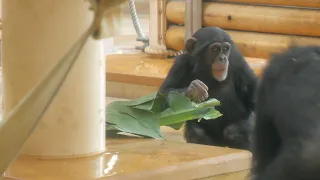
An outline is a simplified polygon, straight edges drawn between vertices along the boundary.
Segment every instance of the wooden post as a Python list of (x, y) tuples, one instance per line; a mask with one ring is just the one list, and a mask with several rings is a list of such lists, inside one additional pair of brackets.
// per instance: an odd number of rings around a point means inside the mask
[(185, 0), (185, 12), (184, 17), (185, 21), (185, 41), (191, 37), (194, 33), (195, 32), (201, 28), (202, 28), (202, 0)]
[[(59, 1), (45, 0), (3, 0), (3, 42), (2, 46), (3, 86), (4, 116), (8, 113), (32, 87), (36, 85), (43, 77), (57, 62), (90, 25), (93, 19), (93, 12), (89, 11), (89, 2), (76, 0)], [(41, 121), (23, 147), (22, 154), (35, 155), (47, 157), (74, 157), (85, 156), (100, 153), (105, 150), (105, 59), (103, 55), (103, 45), (101, 40), (97, 41), (89, 38), (78, 59), (62, 87)], [(13, 136), (8, 139), (14, 140)]]
[(150, 13), (149, 32), (149, 46), (152, 48), (158, 48), (165, 49), (165, 38), (164, 38), (167, 27), (166, 12), (165, 13), (166, 9), (167, 0), (150, 0), (149, 5), (150, 9)]

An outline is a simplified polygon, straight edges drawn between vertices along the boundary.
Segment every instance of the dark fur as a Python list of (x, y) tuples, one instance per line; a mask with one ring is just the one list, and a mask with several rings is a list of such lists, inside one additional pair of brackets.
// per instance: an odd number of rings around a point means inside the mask
[[(222, 29), (214, 27), (206, 27), (195, 33), (194, 35), (202, 45), (208, 40), (215, 42), (229, 42), (231, 46), (231, 52), (229, 58), (229, 67), (228, 76), (225, 81), (219, 82), (212, 77), (211, 72), (211, 67), (204, 63), (205, 59), (203, 51), (205, 48), (200, 51), (198, 55), (193, 56), (187, 53), (177, 56), (174, 63), (158, 92), (167, 93), (172, 90), (184, 92), (192, 80), (198, 79), (205, 83), (208, 87), (209, 98), (216, 98), (221, 102), (221, 106), (216, 108), (224, 115), (214, 120), (203, 120), (199, 122), (192, 120), (186, 122), (185, 130), (184, 134), (187, 142), (200, 144), (222, 146), (227, 146), (235, 148), (248, 149), (249, 143), (249, 135), (251, 131), (252, 124), (248, 120), (253, 108), (253, 97), (256, 85), (257, 79), (253, 71), (246, 62), (229, 35)], [(201, 47), (200, 43), (197, 47)]]
[(274, 56), (266, 68), (262, 77), (261, 82), (257, 91), (256, 118), (256, 125), (254, 129), (253, 140), (253, 166), (252, 173), (255, 180), (320, 180), (320, 47), (310, 46), (304, 47), (292, 47), (288, 51)]

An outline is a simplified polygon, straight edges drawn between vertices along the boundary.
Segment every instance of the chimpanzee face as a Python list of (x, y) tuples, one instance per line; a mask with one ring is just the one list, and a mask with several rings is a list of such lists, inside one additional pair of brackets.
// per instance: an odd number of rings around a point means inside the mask
[(210, 65), (211, 67), (211, 73), (213, 77), (214, 78), (218, 81), (223, 81), (227, 78), (229, 62), (229, 58), (231, 47), (230, 43), (226, 42), (218, 43), (220, 42), (217, 42), (210, 44), (205, 51), (205, 58), (206, 64)]
[[(227, 77), (228, 73), (229, 61), (229, 57), (231, 49), (231, 47), (230, 43), (226, 41), (226, 39), (221, 38), (212, 43), (207, 42), (209, 41), (203, 42), (199, 41), (194, 37), (190, 38), (186, 42), (185, 48), (188, 53), (194, 56), (194, 55), (200, 57), (198, 61), (196, 62), (195, 63), (197, 67), (198, 71), (206, 71), (201, 73), (210, 75), (215, 79), (220, 82), (225, 80)], [(210, 71), (212, 72), (207, 72)]]
[[(195, 62), (199, 69), (200, 66), (201, 67), (200, 71), (207, 71), (202, 74), (211, 74), (213, 78), (220, 82), (225, 80), (227, 78), (229, 63), (229, 57), (231, 49), (231, 46), (229, 42), (222, 41), (216, 42), (206, 45), (205, 44), (201, 47), (199, 44), (198, 48), (199, 47), (203, 48), (203, 50), (197, 50), (196, 43), (197, 43), (197, 39), (193, 37), (186, 41), (186, 50), (189, 54), (199, 56), (200, 58), (198, 62)], [(199, 66), (199, 64), (203, 65)], [(212, 71), (210, 72), (206, 72), (208, 71)]]

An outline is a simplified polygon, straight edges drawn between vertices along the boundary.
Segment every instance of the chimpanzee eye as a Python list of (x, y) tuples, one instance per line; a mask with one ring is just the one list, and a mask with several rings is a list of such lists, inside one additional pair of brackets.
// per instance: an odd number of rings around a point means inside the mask
[(214, 47), (213, 49), (214, 51), (218, 51), (219, 50), (218, 47)]
[(229, 50), (229, 46), (228, 48), (227, 46), (222, 49), (225, 51)]

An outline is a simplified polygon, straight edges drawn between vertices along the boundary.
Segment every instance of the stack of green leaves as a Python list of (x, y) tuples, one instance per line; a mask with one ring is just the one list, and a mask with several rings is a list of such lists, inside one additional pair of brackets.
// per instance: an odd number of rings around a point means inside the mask
[(215, 106), (221, 105), (219, 101), (215, 99), (210, 99), (204, 102), (198, 104), (191, 101), (189, 98), (182, 94), (177, 92), (170, 92), (167, 96), (156, 92), (131, 101), (116, 101), (109, 104), (106, 109), (106, 131), (118, 131), (148, 137), (159, 139), (163, 139), (163, 136), (160, 130), (160, 126), (168, 126), (177, 130), (180, 129), (185, 121), (196, 119), (213, 120), (223, 115), (215, 109)]

